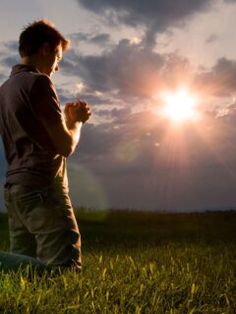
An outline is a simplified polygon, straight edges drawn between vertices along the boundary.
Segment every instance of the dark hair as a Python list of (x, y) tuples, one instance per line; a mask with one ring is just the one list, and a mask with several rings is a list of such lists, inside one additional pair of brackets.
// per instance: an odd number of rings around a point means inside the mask
[(21, 57), (30, 56), (36, 53), (39, 49), (44, 43), (48, 43), (53, 51), (60, 43), (62, 45), (62, 49), (64, 50), (68, 49), (69, 45), (69, 41), (65, 39), (57, 29), (47, 20), (43, 19), (43, 20), (36, 21), (29, 25), (24, 29), (20, 35), (19, 40), (19, 52)]

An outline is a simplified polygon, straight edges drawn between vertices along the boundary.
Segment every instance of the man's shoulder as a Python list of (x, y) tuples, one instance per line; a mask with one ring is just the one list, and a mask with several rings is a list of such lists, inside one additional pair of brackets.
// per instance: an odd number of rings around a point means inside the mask
[(51, 81), (49, 77), (45, 74), (40, 72), (36, 67), (29, 65), (22, 64), (18, 64), (14, 66), (13, 65), (12, 70), (9, 79), (5, 82), (24, 82), (26, 83), (30, 81), (33, 82), (37, 81), (41, 82), (45, 82), (50, 83)]
[(43, 93), (42, 92), (42, 90), (45, 94), (46, 95), (53, 94), (54, 96), (56, 95), (56, 91), (55, 87), (50, 78), (46, 74), (38, 73), (37, 72), (37, 76), (35, 76), (33, 82), (31, 90), (32, 95), (36, 94), (38, 98), (38, 96)]
[(2, 86), (3, 89), (17, 89), (28, 90), (29, 92), (35, 89), (49, 88), (52, 84), (50, 79), (47, 75), (40, 73), (27, 71), (29, 72), (22, 72), (10, 77)]
[(49, 77), (46, 75), (42, 73), (36, 72), (32, 72), (28, 71), (30, 72), (22, 72), (17, 75), (11, 77), (8, 79), (16, 80), (20, 80), (25, 81), (25, 80), (34, 82), (37, 81), (41, 82), (42, 81), (50, 81)]

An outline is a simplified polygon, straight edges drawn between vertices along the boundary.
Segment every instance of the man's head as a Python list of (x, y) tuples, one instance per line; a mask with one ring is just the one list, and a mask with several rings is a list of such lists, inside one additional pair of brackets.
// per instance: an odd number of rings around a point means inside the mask
[(22, 59), (24, 63), (29, 63), (36, 66), (41, 72), (46, 74), (50, 76), (54, 72), (58, 70), (58, 64), (62, 56), (62, 52), (68, 49), (69, 43), (53, 25), (46, 20), (39, 20), (27, 26), (20, 35), (19, 42), (19, 52)]

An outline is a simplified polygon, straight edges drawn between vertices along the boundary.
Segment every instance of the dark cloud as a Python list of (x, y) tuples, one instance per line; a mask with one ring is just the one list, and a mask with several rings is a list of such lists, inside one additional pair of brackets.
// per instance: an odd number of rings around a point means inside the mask
[(10, 68), (14, 65), (18, 63), (19, 63), (19, 57), (16, 55), (12, 56), (3, 57), (0, 61), (1, 65), (6, 66), (6, 67)]
[(73, 33), (68, 36), (70, 40), (78, 42), (79, 41), (88, 41), (90, 36), (88, 33), (79, 32), (77, 33)]
[[(99, 55), (84, 55), (78, 56), (73, 50), (67, 55), (65, 60), (62, 64), (62, 70), (65, 75), (72, 75), (81, 79), (87, 85), (87, 95), (85, 92), (85, 97), (90, 97), (91, 102), (102, 103), (100, 96), (94, 96), (93, 91), (101, 91), (105, 95), (109, 95), (110, 99), (107, 103), (111, 103), (116, 99), (120, 98), (123, 102), (134, 103), (130, 97), (136, 97), (136, 105), (144, 102), (148, 102), (153, 95), (164, 89), (173, 89), (177, 86), (186, 84), (191, 86), (196, 90), (204, 93), (205, 97), (214, 96), (220, 98), (232, 96), (236, 90), (236, 61), (228, 59), (224, 57), (220, 58), (212, 68), (208, 69), (201, 67), (197, 71), (192, 68), (189, 60), (175, 53), (164, 54), (160, 54), (138, 44), (133, 44), (130, 40), (124, 39), (110, 49), (103, 52)], [(116, 93), (111, 96), (112, 91)], [(103, 97), (104, 104), (106, 101)]]
[(9, 76), (11, 69), (12, 66), (18, 63), (19, 63), (18, 49), (18, 45), (17, 41), (9, 41), (7, 42), (2, 42), (1, 44), (0, 59), (0, 63), (3, 68), (7, 67), (6, 68), (1, 70), (2, 73), (0, 75), (0, 84), (2, 84)]
[(223, 57), (219, 59), (215, 65), (208, 71), (203, 72), (196, 75), (196, 85), (205, 90), (208, 95), (214, 95), (220, 97), (224, 97), (232, 95), (236, 90), (236, 61), (227, 59)]
[(131, 114), (131, 108), (129, 107), (125, 107), (127, 108), (114, 108), (110, 110), (106, 109), (97, 109), (96, 112), (97, 115), (103, 117), (112, 118), (113, 122), (115, 121), (113, 120), (119, 120), (125, 118)]
[(94, 1), (78, 0), (78, 2), (86, 8), (96, 13), (107, 16), (110, 19), (122, 21), (129, 25), (136, 26), (140, 25), (141, 23), (148, 26), (154, 23), (157, 27), (157, 31), (170, 26), (174, 25), (178, 22), (182, 22), (183, 19), (197, 12), (206, 10), (206, 9), (212, 1), (201, 0), (197, 1), (175, 0), (177, 1), (168, 0), (164, 1), (160, 0), (154, 0), (146, 2), (139, 0), (131, 0), (127, 1), (123, 0), (119, 1), (113, 0), (102, 0)]
[(210, 34), (206, 40), (206, 43), (209, 44), (210, 44), (219, 40), (219, 36), (215, 34), (211, 34), (211, 36)]
[(0, 86), (9, 76), (11, 71), (11, 67), (19, 62), (19, 58), (16, 53), (17, 53), (16, 41), (10, 41), (8, 42), (4, 42), (0, 43), (1, 44), (0, 55), (0, 63), (1, 67), (0, 80)]
[(75, 94), (70, 93), (69, 91), (64, 88), (60, 87), (57, 87), (57, 94), (59, 99), (61, 103), (61, 104), (65, 104), (65, 103), (74, 101), (75, 99)]
[(77, 44), (77, 43), (84, 42), (95, 44), (100, 46), (107, 45), (109, 44), (111, 39), (109, 34), (107, 33), (86, 33), (80, 32), (78, 33), (74, 33), (69, 35), (69, 37), (72, 41), (73, 42)]
[(78, 0), (79, 4), (108, 20), (110, 23), (115, 24), (124, 23), (133, 27), (144, 26), (146, 30), (146, 35), (145, 42), (151, 46), (155, 41), (155, 33), (163, 31), (170, 27), (183, 25), (186, 19), (196, 13), (205, 11), (214, 2), (211, 0), (200, 0), (196, 1), (192, 0), (174, 0), (176, 1), (168, 0), (164, 1), (160, 0), (152, 0), (147, 2), (140, 0), (123, 0), (119, 1), (115, 0), (102, 0), (94, 1)]
[(96, 90), (106, 92), (117, 90), (120, 95), (145, 96), (149, 97), (159, 89), (166, 83), (173, 85), (178, 81), (181, 75), (182, 82), (191, 69), (188, 60), (179, 56), (175, 53), (164, 55), (159, 54), (143, 47), (133, 43), (126, 39), (122, 39), (118, 44), (113, 46), (112, 49), (108, 50), (97, 56), (91, 55), (84, 55), (78, 56), (72, 49), (66, 56), (61, 66), (62, 70), (65, 75), (71, 75), (80, 77), (88, 86), (90, 90)]
[(17, 51), (18, 51), (18, 41), (7, 41), (9, 42), (4, 42), (3, 44), (5, 48), (6, 48), (10, 51), (14, 53)]
[(109, 43), (110, 39), (110, 35), (106, 33), (102, 33), (104, 34), (99, 34), (92, 37), (91, 37), (90, 41), (91, 39), (91, 43), (92, 42), (99, 45), (104, 45), (108, 43)]

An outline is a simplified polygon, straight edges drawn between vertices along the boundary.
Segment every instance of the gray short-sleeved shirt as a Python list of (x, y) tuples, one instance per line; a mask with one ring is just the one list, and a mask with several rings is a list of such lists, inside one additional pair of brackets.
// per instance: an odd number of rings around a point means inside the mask
[(40, 73), (35, 67), (20, 64), (13, 67), (10, 77), (0, 88), (0, 132), (3, 141), (8, 167), (6, 177), (6, 182), (12, 184), (21, 184), (39, 187), (45, 186), (57, 181), (62, 183), (67, 188), (66, 160), (63, 156), (57, 153), (53, 140), (49, 135), (49, 128), (62, 126), (64, 119), (54, 87), (50, 79), (47, 75)]

